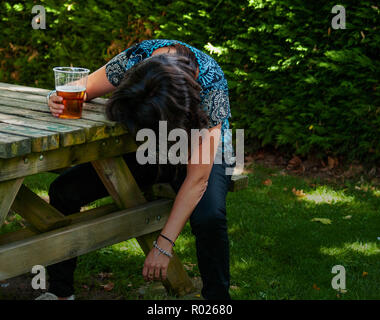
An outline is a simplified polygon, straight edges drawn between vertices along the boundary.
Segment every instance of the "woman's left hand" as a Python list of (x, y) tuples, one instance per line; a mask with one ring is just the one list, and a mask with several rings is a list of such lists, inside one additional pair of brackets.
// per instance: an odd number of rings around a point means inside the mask
[[(158, 280), (165, 280), (167, 276), (167, 271), (170, 260), (170, 258), (164, 254), (163, 254), (157, 249), (153, 247), (146, 257), (142, 273), (145, 281)], [(165, 246), (161, 243), (157, 243), (159, 247), (171, 253), (173, 252), (171, 246)]]

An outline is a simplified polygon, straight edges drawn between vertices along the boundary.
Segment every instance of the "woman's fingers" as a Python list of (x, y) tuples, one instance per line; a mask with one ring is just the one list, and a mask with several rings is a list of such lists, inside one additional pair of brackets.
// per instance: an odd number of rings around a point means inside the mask
[(156, 280), (159, 280), (160, 278), (161, 266), (156, 266), (154, 270), (154, 276)]
[(52, 95), (49, 100), (48, 107), (49, 105), (50, 110), (54, 116), (58, 116), (63, 113), (64, 106), (62, 103), (63, 98), (59, 96), (53, 95)]

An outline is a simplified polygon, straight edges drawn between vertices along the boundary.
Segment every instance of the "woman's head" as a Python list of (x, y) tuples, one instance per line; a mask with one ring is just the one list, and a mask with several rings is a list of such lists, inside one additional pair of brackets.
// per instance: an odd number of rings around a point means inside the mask
[(153, 129), (157, 134), (159, 121), (167, 121), (168, 130), (179, 128), (185, 129), (189, 133), (191, 128), (206, 128), (208, 122), (205, 114), (200, 107), (200, 94), (201, 88), (196, 80), (197, 68), (195, 60), (189, 55), (190, 50), (182, 46), (176, 46), (176, 54), (163, 54), (153, 55), (126, 71), (124, 78), (109, 100), (106, 110), (107, 116), (110, 120), (120, 122), (126, 125), (133, 135), (140, 129), (147, 128)]

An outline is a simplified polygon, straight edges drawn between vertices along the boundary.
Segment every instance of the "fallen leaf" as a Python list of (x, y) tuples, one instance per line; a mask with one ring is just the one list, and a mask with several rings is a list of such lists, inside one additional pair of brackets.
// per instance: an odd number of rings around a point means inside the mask
[(311, 219), (311, 221), (316, 222), (322, 222), (320, 223), (327, 225), (325, 224), (330, 224), (333, 222), (329, 219), (325, 218), (315, 218)]
[(365, 272), (365, 270), (362, 274), (363, 278), (364, 277), (368, 276), (368, 272)]
[(284, 187), (283, 190), (286, 191), (289, 189), (286, 187)]
[(112, 282), (110, 282), (105, 285), (101, 285), (104, 289), (106, 291), (111, 291), (114, 287), (114, 283)]
[(199, 298), (200, 296), (200, 294), (197, 294), (194, 296)]
[(303, 197), (307, 195), (302, 191), (304, 190), (298, 190), (293, 187), (292, 191), (294, 195), (296, 195), (298, 197)]
[(273, 185), (272, 184), (272, 183), (271, 179), (267, 179), (262, 182), (262, 183), (267, 186)]
[(111, 278), (113, 275), (113, 273), (110, 273), (102, 272), (97, 275), (102, 279), (104, 279)]
[(350, 215), (348, 215), (342, 218), (344, 219), (348, 220), (346, 219), (350, 219), (353, 217)]
[(316, 290), (320, 290), (320, 288), (315, 284), (313, 284), (313, 289)]

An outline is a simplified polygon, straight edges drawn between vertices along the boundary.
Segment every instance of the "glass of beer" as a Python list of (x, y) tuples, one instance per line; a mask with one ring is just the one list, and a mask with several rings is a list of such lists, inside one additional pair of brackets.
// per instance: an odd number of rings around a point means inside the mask
[(56, 67), (53, 68), (55, 76), (55, 88), (58, 96), (61, 96), (63, 99), (64, 108), (62, 114), (58, 117), (62, 118), (73, 119), (77, 119), (81, 118), (84, 98), (87, 82), (88, 75), (90, 70), (84, 68), (72, 67)]

